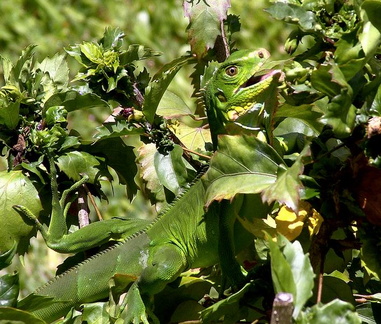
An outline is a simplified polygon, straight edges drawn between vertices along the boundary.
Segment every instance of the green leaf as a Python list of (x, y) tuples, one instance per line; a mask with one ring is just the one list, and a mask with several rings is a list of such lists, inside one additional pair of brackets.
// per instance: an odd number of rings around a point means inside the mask
[(102, 63), (103, 58), (103, 54), (101, 49), (99, 45), (94, 43), (86, 42), (83, 43), (79, 45), (79, 46), (82, 53), (92, 62), (98, 64)]
[(116, 49), (120, 49), (123, 43), (123, 39), (125, 35), (123, 31), (120, 28), (116, 27), (117, 28), (106, 27), (103, 37), (100, 41), (100, 43), (102, 43), (104, 49), (107, 50)]
[(157, 151), (155, 144), (151, 143), (139, 147), (137, 161), (140, 165), (140, 175), (143, 181), (144, 185), (143, 189), (150, 200), (152, 204), (160, 205), (159, 209), (162, 209), (162, 205), (166, 203), (166, 198), (165, 194), (164, 187), (160, 182), (158, 177), (156, 171), (154, 160), (155, 155)]
[(10, 250), (9, 250), (1, 254), (0, 255), (0, 270), (1, 270), (9, 266), (12, 262), (12, 260), (16, 253), (17, 247), (16, 241), (14, 245)]
[(120, 183), (126, 185), (128, 198), (132, 200), (137, 191), (137, 186), (134, 179), (137, 174), (137, 166), (135, 162), (136, 157), (134, 152), (133, 147), (126, 145), (120, 137), (111, 137), (109, 138), (103, 139), (87, 146), (82, 146), (83, 150), (93, 155), (104, 157), (106, 165), (114, 169), (118, 176)]
[(223, 136), (219, 137), (219, 147), (212, 159), (208, 170), (203, 179), (207, 186), (206, 203), (208, 205), (214, 200), (230, 199), (239, 193), (259, 193), (276, 182), (279, 165), (284, 163), (280, 156), (272, 147), (253, 136), (244, 136)]
[(244, 287), (237, 292), (231, 295), (225, 299), (221, 300), (204, 310), (200, 312), (201, 318), (203, 323), (213, 323), (219, 321), (223, 316), (225, 317), (223, 323), (237, 323), (241, 318), (241, 310), (239, 306), (240, 301), (244, 298), (244, 295), (248, 292), (252, 285), (252, 283), (247, 283)]
[(7, 251), (13, 248), (15, 243), (18, 244), (18, 253), (22, 253), (28, 245), (30, 237), (35, 234), (34, 224), (21, 216), (17, 211), (13, 209), (13, 205), (18, 204), (26, 207), (35, 215), (39, 215), (39, 213), (42, 209), (41, 202), (38, 193), (31, 180), (20, 171), (9, 171), (11, 172), (2, 171), (0, 174), (0, 208), (3, 212), (0, 215), (0, 221), (1, 225), (0, 230), (0, 251)]
[(361, 5), (362, 14), (366, 13), (367, 18), (372, 24), (375, 27), (381, 32), (381, 22), (379, 18), (381, 14), (381, 1), (377, 0), (364, 0)]
[(182, 116), (193, 115), (193, 113), (186, 103), (177, 95), (171, 91), (167, 90), (164, 94), (158, 106), (156, 113), (158, 115), (168, 119), (175, 118)]
[(0, 307), (7, 306), (13, 307), (17, 305), (17, 300), (19, 292), (19, 277), (17, 273), (13, 274), (9, 274), (3, 275), (0, 279)]
[(97, 324), (103, 324), (110, 323), (109, 319), (108, 308), (109, 310), (108, 303), (106, 302), (98, 302), (94, 303), (88, 303), (83, 305), (83, 309), (82, 322), (92, 323)]
[(15, 83), (18, 83), (23, 79), (21, 75), (23, 70), (25, 67), (26, 63), (30, 61), (32, 59), (34, 48), (35, 50), (36, 45), (30, 45), (24, 49), (20, 57), (14, 66), (12, 70), (12, 78), (8, 81), (11, 81)]
[(13, 324), (46, 324), (46, 322), (38, 318), (31, 314), (21, 310), (15, 308), (7, 307), (0, 307), (0, 322), (2, 323)]
[(52, 58), (46, 57), (40, 64), (36, 65), (36, 69), (39, 69), (44, 72), (49, 74), (49, 75), (57, 89), (64, 89), (68, 85), (69, 79), (69, 69), (64, 55), (56, 53)]
[(47, 109), (45, 113), (45, 120), (48, 126), (53, 125), (56, 123), (68, 122), (67, 121), (67, 110), (62, 106), (52, 106)]
[(291, 243), (285, 238), (279, 235), (277, 239), (278, 243), (273, 242), (271, 237), (268, 241), (270, 249), (271, 265), (271, 270), (275, 291), (276, 293), (283, 292), (287, 292), (293, 294), (294, 300), (294, 305), (293, 318), (296, 319), (307, 301), (312, 295), (312, 291), (314, 284), (314, 273), (307, 254), (304, 254), (302, 247), (298, 241)]
[(195, 53), (198, 58), (202, 58), (206, 53), (208, 49), (213, 48), (217, 37), (221, 35), (221, 30), (222, 22), (227, 19), (227, 11), (230, 6), (230, 0), (210, 0), (206, 1), (200, 1), (196, 3), (193, 1), (185, 1), (184, 6), (185, 16), (189, 18), (190, 22), (187, 29), (189, 41), (193, 53)]
[(144, 132), (143, 128), (137, 128), (135, 125), (128, 122), (124, 120), (117, 120), (114, 122), (109, 123), (105, 123), (101, 126), (97, 128), (97, 132), (94, 137), (98, 140), (103, 140), (105, 139), (118, 137), (126, 135), (139, 135), (144, 133)]
[(154, 75), (149, 84), (147, 88), (143, 108), (143, 112), (147, 120), (152, 124), (158, 106), (164, 94), (172, 80), (177, 73), (184, 65), (192, 63), (195, 59), (191, 56), (184, 56), (179, 58), (178, 58), (169, 63), (165, 65)]
[[(290, 104), (284, 104), (276, 111), (275, 118), (290, 118), (297, 119), (301, 121), (305, 124), (309, 126), (314, 132), (318, 133), (322, 130), (323, 126), (320, 120), (323, 114), (317, 106), (313, 104), (306, 104), (298, 106), (288, 105)], [(274, 135), (278, 132), (275, 128)], [(288, 132), (293, 132), (290, 128)], [(299, 132), (296, 128), (295, 132)]]
[(302, 159), (306, 152), (302, 152), (298, 157), (291, 167), (287, 168), (281, 165), (278, 170), (276, 183), (272, 184), (265, 189), (262, 194), (262, 199), (268, 202), (277, 201), (281, 203), (286, 205), (291, 208), (295, 211), (297, 211), (300, 198), (300, 191), (303, 187), (299, 177), (303, 173), (304, 167)]
[(1, 124), (5, 125), (8, 129), (12, 130), (16, 128), (18, 126), (19, 120), (20, 101), (13, 102), (9, 102), (5, 99), (1, 100), (1, 97), (0, 100), (0, 124)]
[(85, 109), (94, 108), (103, 109), (107, 108), (109, 111), (110, 107), (107, 102), (102, 99), (97, 95), (92, 93), (88, 93), (82, 94), (74, 90), (70, 90), (65, 92), (60, 92), (53, 95), (46, 101), (44, 107), (45, 112), (49, 107), (56, 106), (62, 106), (69, 112), (81, 109)]
[(148, 47), (141, 45), (137, 44), (133, 44), (128, 47), (127, 51), (121, 54), (120, 57), (120, 64), (123, 65), (127, 65), (132, 63), (135, 61), (142, 60), (156, 56), (162, 55), (159, 51), (155, 51)]
[(275, 2), (272, 6), (265, 10), (268, 12), (276, 19), (285, 21), (285, 22), (299, 25), (302, 30), (306, 32), (311, 32), (316, 31), (321, 29), (321, 28), (316, 19), (315, 13), (311, 11), (306, 10), (299, 5), (281, 2)]
[(327, 123), (333, 127), (335, 133), (339, 136), (348, 136), (351, 130), (354, 126), (356, 114), (356, 109), (352, 102), (352, 96), (353, 92), (351, 87), (347, 82), (342, 72), (336, 63), (331, 62), (330, 64), (321, 65), (318, 69), (313, 71), (311, 78), (312, 86), (317, 90), (329, 96), (330, 100), (325, 112), (324, 116), (321, 120)]
[(181, 188), (186, 184), (187, 176), (187, 171), (182, 157), (183, 149), (178, 145), (174, 145), (174, 148), (166, 156), (156, 151), (154, 158), (154, 163), (157, 175), (161, 184), (176, 195), (177, 195), (181, 192)]
[(316, 305), (312, 307), (307, 311), (297, 320), (296, 324), (311, 324), (309, 323), (318, 324), (360, 324), (361, 321), (358, 315), (355, 311), (353, 305), (343, 301), (336, 299), (328, 304), (322, 305)]
[(61, 171), (65, 173), (67, 176), (75, 181), (81, 180), (81, 174), (86, 174), (89, 178), (89, 182), (92, 183), (96, 182), (100, 175), (103, 170), (101, 170), (101, 163), (97, 158), (90, 154), (85, 152), (79, 151), (72, 151), (58, 157), (57, 163)]

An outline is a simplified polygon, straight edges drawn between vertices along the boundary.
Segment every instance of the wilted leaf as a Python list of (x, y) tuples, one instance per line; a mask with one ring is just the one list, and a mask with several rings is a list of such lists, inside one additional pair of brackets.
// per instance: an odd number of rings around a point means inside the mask
[(202, 58), (204, 56), (208, 49), (213, 48), (217, 37), (221, 35), (221, 26), (223, 26), (223, 22), (227, 17), (227, 11), (230, 6), (230, 0), (209, 0), (207, 1), (201, 1), (197, 2), (191, 1), (184, 1), (184, 7), (185, 15), (189, 18), (190, 22), (188, 26), (188, 34), (189, 42), (192, 48), (192, 52), (195, 53), (198, 58)]
[(137, 162), (140, 164), (140, 174), (144, 182), (145, 187), (148, 191), (148, 195), (150, 199), (152, 204), (162, 204), (166, 201), (165, 197), (164, 186), (160, 182), (157, 175), (154, 163), (154, 157), (157, 150), (155, 144), (151, 143), (146, 145), (142, 145), (138, 150)]

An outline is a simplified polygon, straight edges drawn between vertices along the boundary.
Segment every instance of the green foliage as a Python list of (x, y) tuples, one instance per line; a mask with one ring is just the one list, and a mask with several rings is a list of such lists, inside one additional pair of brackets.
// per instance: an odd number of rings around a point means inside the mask
[[(271, 117), (272, 135), (266, 139), (239, 128), (234, 136), (220, 136), (217, 152), (213, 152), (205, 114), (187, 95), (192, 83), (196, 94), (200, 91), (200, 77), (211, 60), (220, 61), (238, 46), (249, 43), (243, 38), (250, 23), (243, 2), (216, 1), (184, 1), (184, 8), (189, 24), (187, 29), (190, 52), (184, 53), (186, 42), (185, 26), (176, 22), (183, 11), (176, 3), (160, 1), (164, 13), (148, 7), (150, 21), (148, 25), (136, 21), (124, 3), (116, 6), (101, 4), (108, 8), (106, 15), (128, 22), (131, 27), (107, 28), (97, 20), (94, 7), (89, 3), (79, 12), (81, 1), (74, 6), (38, 1), (16, 3), (18, 10), (12, 10), (6, 2), (1, 2), (0, 8), (20, 21), (20, 12), (30, 9), (42, 20), (38, 23), (29, 19), (23, 24), (8, 25), (0, 33), (0, 43), (12, 42), (11, 51), (17, 42), (10, 39), (27, 35), (32, 27), (49, 28), (62, 40), (69, 35), (64, 21), (69, 18), (92, 28), (98, 41), (85, 41), (66, 47), (67, 58), (62, 52), (39, 60), (34, 45), (26, 46), (18, 59), (8, 59), (6, 51), (1, 57), (3, 80), (0, 90), (0, 147), (7, 163), (7, 170), (0, 172), (1, 195), (0, 266), (7, 267), (16, 252), (25, 253), (36, 230), (33, 223), (15, 211), (13, 205), (25, 205), (43, 224), (48, 224), (52, 208), (49, 181), (52, 172), (47, 159), (51, 155), (58, 170), (59, 191), (61, 195), (85, 174), (90, 178), (83, 189), (101, 202), (111, 199), (103, 183), (123, 184), (130, 200), (139, 195), (160, 209), (174, 200), (205, 169), (204, 183), (207, 188), (205, 207), (217, 200), (232, 200), (238, 195), (247, 195), (240, 221), (255, 237), (254, 244), (238, 256), (249, 280), (238, 290), (219, 295), (215, 292), (223, 286), (218, 267), (184, 273), (179, 281), (168, 287), (154, 300), (156, 314), (162, 322), (197, 320), (199, 311), (204, 322), (269, 321), (274, 292), (291, 292), (294, 300), (293, 319), (297, 323), (360, 323), (360, 317), (369, 323), (378, 322), (379, 293), (381, 288), (379, 253), (381, 216), (379, 212), (380, 152), (380, 83), (381, 2), (376, 0), (352, 1), (284, 1), (267, 4), (264, 33), (276, 33), (284, 42), (285, 53), (275, 53), (276, 60), (270, 60), (263, 66), (263, 70), (280, 69), (283, 73), (275, 115)], [(67, 315), (67, 321), (118, 322), (128, 317), (123, 304), (111, 298), (106, 302), (86, 304), (81, 315), (73, 311)], [(15, 307), (19, 288), (17, 275), (3, 275), (1, 284), (0, 318), (29, 323), (42, 322)], [(292, 243), (277, 233), (276, 218), (284, 204), (297, 214), (287, 227), (292, 233), (298, 225), (304, 229)], [(94, 110), (96, 129), (92, 129), (93, 138), (89, 141), (84, 119), (75, 122), (78, 110), (86, 116), (88, 109)], [(67, 223), (77, 225), (79, 192), (71, 192)], [(241, 20), (229, 13), (230, 7), (242, 12)], [(158, 62), (168, 62), (154, 74), (151, 69)], [(278, 50), (280, 44), (270, 41), (268, 47)], [(77, 22), (81, 40), (86, 31)], [(192, 72), (191, 79), (182, 77), (183, 71)], [(160, 15), (168, 18), (166, 25), (159, 20)], [(309, 210), (302, 207), (301, 200), (311, 206)], [(80, 64), (79, 72), (73, 66), (73, 62)], [(47, 53), (46, 44), (38, 52)], [(291, 31), (287, 39), (282, 32)], [(162, 295), (168, 303), (161, 302)]]

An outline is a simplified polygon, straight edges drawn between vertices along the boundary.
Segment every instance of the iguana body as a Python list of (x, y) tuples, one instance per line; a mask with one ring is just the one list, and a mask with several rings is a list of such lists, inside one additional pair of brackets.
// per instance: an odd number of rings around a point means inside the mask
[[(182, 210), (172, 207), (154, 222), (125, 241), (115, 245), (103, 252), (83, 262), (54, 279), (36, 291), (36, 294), (58, 298), (69, 303), (60, 303), (35, 312), (38, 317), (51, 321), (67, 313), (70, 308), (81, 303), (95, 301), (107, 297), (109, 288), (108, 281), (114, 274), (126, 274), (138, 278), (137, 283), (142, 294), (154, 294), (163, 289), (166, 284), (177, 278), (179, 274), (191, 266), (196, 267), (208, 266), (218, 261), (217, 243), (218, 237), (218, 216), (213, 214), (212, 210), (208, 213), (204, 214), (202, 203), (205, 192), (201, 181), (198, 182), (180, 198), (178, 202), (187, 202), (180, 205)], [(185, 205), (190, 210), (183, 210)]]
[[(232, 204), (226, 201), (219, 204), (213, 203), (205, 213), (204, 204), (206, 189), (202, 178), (197, 181), (160, 216), (152, 224), (142, 226), (139, 231), (123, 241), (81, 263), (53, 279), (35, 292), (35, 294), (52, 297), (58, 303), (33, 311), (35, 315), (47, 321), (52, 321), (66, 314), (71, 307), (84, 303), (98, 300), (108, 296), (110, 278), (119, 273), (136, 279), (127, 292), (128, 316), (127, 322), (143, 322), (148, 323), (145, 304), (149, 297), (162, 290), (166, 284), (174, 280), (184, 271), (193, 267), (208, 267), (220, 261), (223, 272), (230, 278), (233, 285), (244, 278), (234, 258), (235, 253), (243, 246), (250, 242), (248, 234), (241, 228), (240, 235), (234, 236), (235, 228), (240, 225), (235, 219), (240, 206), (240, 198)], [(279, 73), (270, 73), (264, 77), (255, 75), (269, 55), (264, 50), (251, 52), (247, 51), (237, 52), (211, 72), (205, 84), (204, 97), (215, 146), (217, 146), (217, 135), (229, 132), (225, 128), (228, 122), (235, 122), (243, 113), (245, 109), (250, 110), (255, 104), (264, 102), (263, 94), (268, 87), (277, 85)], [(233, 67), (237, 68), (238, 77), (232, 77)], [(55, 216), (65, 217), (56, 211)], [(46, 241), (50, 239), (45, 230)], [(70, 249), (70, 243), (63, 248)], [(264, 126), (261, 121), (258, 127)], [(56, 236), (54, 241), (59, 242)]]

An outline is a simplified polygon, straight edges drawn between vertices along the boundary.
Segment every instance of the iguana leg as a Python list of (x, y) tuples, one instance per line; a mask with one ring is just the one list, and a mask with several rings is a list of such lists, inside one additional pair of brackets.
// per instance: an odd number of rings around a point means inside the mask
[(176, 245), (170, 243), (153, 247), (151, 254), (148, 258), (146, 266), (143, 270), (139, 278), (130, 288), (127, 294), (126, 301), (127, 306), (121, 317), (125, 319), (125, 323), (148, 323), (148, 318), (152, 319), (154, 323), (159, 323), (157, 319), (151, 311), (149, 305), (151, 296), (161, 291), (169, 283), (175, 280), (186, 268), (187, 264), (185, 255)]
[(135, 219), (112, 219), (93, 223), (78, 230), (72, 233), (68, 233), (66, 221), (66, 215), (71, 203), (66, 201), (69, 193), (77, 189), (89, 179), (86, 175), (63, 192), (59, 199), (57, 179), (57, 173), (53, 157), (48, 155), (50, 169), (52, 197), (52, 211), (49, 226), (43, 225), (33, 213), (24, 206), (16, 205), (12, 207), (23, 215), (34, 222), (41, 233), (47, 245), (52, 249), (58, 252), (65, 253), (76, 253), (97, 246), (108, 241), (110, 238), (117, 239), (125, 238), (143, 229), (150, 221)]
[(235, 257), (234, 230), (234, 224), (236, 221), (239, 210), (243, 200), (243, 196), (239, 195), (232, 203), (227, 200), (223, 200), (220, 204), (219, 231), (219, 240), (218, 249), (221, 268), (223, 276), (223, 290), (225, 287), (225, 281), (228, 280), (234, 289), (238, 289), (244, 283), (245, 279), (240, 266)]

